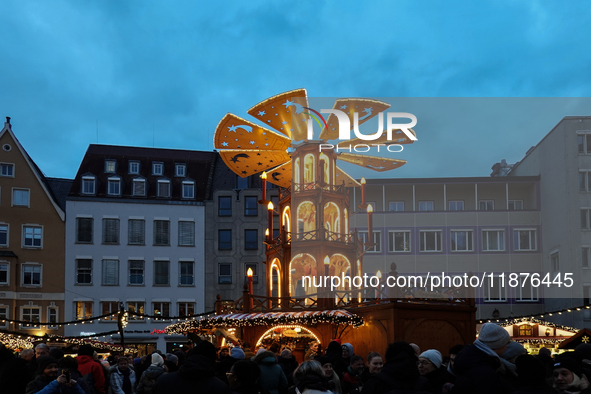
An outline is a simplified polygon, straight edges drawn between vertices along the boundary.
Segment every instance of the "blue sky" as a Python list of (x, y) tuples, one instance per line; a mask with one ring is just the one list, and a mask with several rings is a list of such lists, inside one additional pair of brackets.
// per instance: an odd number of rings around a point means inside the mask
[[(13, 131), (47, 176), (73, 178), (88, 144), (95, 143), (204, 150), (213, 149), (212, 136), (218, 122), (228, 111), (247, 118), (246, 110), (270, 96), (304, 86), (313, 97), (587, 97), (591, 89), (591, 10), (585, 2), (529, 1), (382, 1), (282, 2), (260, 1), (236, 2), (174, 1), (6, 1), (0, 5), (2, 30), (0, 45), (0, 115), (12, 117)], [(496, 101), (492, 107), (484, 100), (473, 100), (453, 112), (443, 110), (454, 101), (404, 100), (420, 114), (416, 128), (419, 138), (405, 167), (387, 176), (422, 177), (457, 176), (487, 176), (493, 163), (505, 157), (510, 163), (522, 158), (529, 147), (536, 144), (564, 115), (591, 115), (588, 100), (524, 101), (519, 104), (530, 112), (515, 109), (514, 101)], [(513, 114), (508, 122), (504, 119), (505, 110)]]

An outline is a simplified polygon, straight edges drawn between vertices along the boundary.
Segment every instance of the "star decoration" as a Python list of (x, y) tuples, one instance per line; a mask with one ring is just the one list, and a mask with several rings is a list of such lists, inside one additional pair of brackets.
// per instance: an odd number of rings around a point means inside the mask
[(364, 108), (364, 111), (362, 112), (368, 113), (372, 112), (372, 107), (368, 108)]
[(261, 116), (263, 116), (267, 113), (264, 111), (259, 111), (258, 115)]
[(284, 105), (286, 109), (290, 106), (294, 104), (295, 103), (288, 100), (286, 100), (286, 102), (281, 105)]
[(582, 342), (585, 343), (589, 343), (590, 339), (588, 336), (583, 336), (582, 338)]
[(229, 131), (235, 132), (236, 134), (236, 130), (238, 126), (233, 125), (230, 127), (228, 127)]
[(283, 125), (287, 124), (288, 122), (287, 121), (283, 121), (282, 124)]
[(250, 143), (252, 145), (256, 144), (254, 143), (256, 142), (251, 140)]
[(227, 145), (228, 147), (228, 143), (226, 142), (222, 142), (222, 146), (226, 147)]
[(341, 106), (340, 108), (341, 110), (345, 110), (347, 107), (346, 103), (345, 105)]

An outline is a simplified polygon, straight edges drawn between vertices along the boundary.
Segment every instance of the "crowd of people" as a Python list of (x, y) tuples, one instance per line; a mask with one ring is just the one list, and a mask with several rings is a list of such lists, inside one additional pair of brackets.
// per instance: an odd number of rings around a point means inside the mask
[(353, 344), (332, 340), (323, 352), (318, 342), (311, 342), (302, 363), (297, 362), (290, 348), (273, 343), (253, 349), (246, 342), (232, 348), (224, 347), (218, 349), (208, 341), (197, 342), (188, 352), (178, 351), (173, 354), (163, 354), (158, 351), (140, 358), (122, 355), (101, 359), (90, 345), (79, 346), (77, 355), (72, 357), (42, 343), (31, 349), (23, 350), (18, 356), (0, 344), (0, 393), (51, 394), (55, 393), (88, 394), (163, 394), (167, 393), (238, 394), (398, 394), (408, 393), (479, 394), (573, 393), (591, 394), (591, 344), (581, 344), (576, 349), (553, 357), (548, 349), (542, 347), (537, 355), (529, 355), (523, 346), (512, 341), (506, 329), (492, 323), (486, 323), (481, 328), (478, 338), (473, 344), (452, 346), (444, 357), (439, 349), (422, 350), (415, 344), (396, 342), (389, 345), (383, 354), (373, 351), (366, 356), (356, 354)]

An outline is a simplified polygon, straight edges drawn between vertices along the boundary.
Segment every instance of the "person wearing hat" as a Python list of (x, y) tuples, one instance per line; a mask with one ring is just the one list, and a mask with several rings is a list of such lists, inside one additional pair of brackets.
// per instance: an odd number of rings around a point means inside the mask
[(558, 393), (586, 394), (591, 392), (589, 388), (589, 382), (587, 378), (583, 373), (582, 368), (582, 362), (576, 358), (578, 356), (573, 353), (564, 353), (556, 358), (553, 368), (553, 385)]
[(333, 369), (331, 361), (328, 357), (324, 356), (320, 356), (314, 360), (317, 361), (321, 364), (325, 376), (328, 380), (331, 388), (331, 391), (336, 394), (336, 393), (340, 394), (343, 393), (340, 380), (337, 373)]
[(457, 355), (454, 365), (454, 369), (457, 375), (456, 382), (453, 392), (455, 394), (469, 393), (490, 394), (501, 394), (511, 392), (511, 388), (509, 384), (501, 374), (501, 367), (502, 363), (500, 357), (505, 351), (511, 339), (509, 333), (502, 327), (493, 323), (485, 323), (481, 328), (478, 338), (470, 345), (465, 346), (463, 350)]
[(160, 354), (155, 352), (151, 356), (151, 365), (142, 374), (137, 387), (137, 394), (154, 394), (154, 385), (159, 376), (166, 373), (164, 365), (164, 360)]
[(84, 392), (75, 380), (69, 378), (63, 374), (58, 374), (58, 362), (54, 357), (48, 356), (41, 356), (37, 358), (38, 371), (37, 369), (38, 376), (33, 381), (29, 382), (26, 388), (26, 394), (33, 394), (37, 393), (50, 394), (84, 394)]
[(444, 384), (449, 383), (453, 383), (455, 380), (453, 376), (449, 374), (443, 365), (443, 359), (441, 353), (435, 349), (430, 349), (421, 353), (418, 359), (417, 366), (420, 374), (429, 380), (429, 387), (427, 391), (434, 393), (441, 393)]

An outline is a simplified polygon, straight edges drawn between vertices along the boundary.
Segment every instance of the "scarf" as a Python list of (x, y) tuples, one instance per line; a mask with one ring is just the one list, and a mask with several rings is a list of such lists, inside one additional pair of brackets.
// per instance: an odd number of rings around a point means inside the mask
[(476, 340), (475, 340), (473, 344), (480, 350), (487, 354), (488, 356), (492, 356), (498, 358), (496, 359), (500, 359), (500, 358), (495, 351), (478, 339)]
[(123, 390), (125, 394), (132, 394), (132, 387), (130, 377), (130, 370), (128, 367), (126, 370), (122, 371), (117, 367), (118, 372), (122, 375), (123, 375), (122, 390)]

